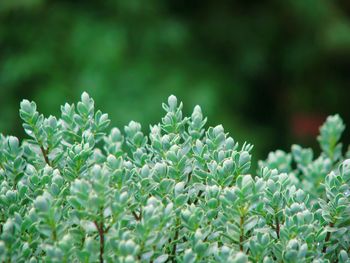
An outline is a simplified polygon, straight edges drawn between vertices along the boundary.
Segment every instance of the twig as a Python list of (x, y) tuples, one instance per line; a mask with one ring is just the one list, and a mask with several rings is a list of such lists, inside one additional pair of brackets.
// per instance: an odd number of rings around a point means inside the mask
[(277, 214), (275, 219), (276, 223), (276, 230), (277, 238), (280, 239), (280, 225), (279, 220)]
[(240, 234), (239, 243), (240, 251), (243, 251), (244, 233), (244, 229), (243, 228), (244, 222), (244, 218), (242, 215), (240, 218)]
[(104, 259), (103, 261), (104, 247), (104, 234), (105, 232), (103, 228), (103, 222), (101, 221), (99, 225), (97, 221), (94, 221), (94, 223), (97, 229), (99, 234), (100, 244), (100, 252), (99, 259), (100, 263), (103, 263)]
[(187, 181), (185, 187), (183, 188), (187, 188), (189, 184), (192, 177), (192, 173), (191, 171), (188, 175)]
[(57, 234), (56, 227), (54, 227), (54, 228), (52, 231), (53, 239), (56, 243), (57, 239)]
[(172, 253), (173, 262), (174, 262), (176, 254), (177, 245), (177, 241), (179, 234), (179, 230), (177, 229), (175, 233), (174, 239), (174, 243)]
[(48, 158), (48, 154), (47, 156), (48, 153), (46, 149), (45, 150), (43, 146), (40, 146), (41, 151), (45, 161), (49, 166), (51, 166), (50, 162)]
[(176, 219), (176, 227), (175, 234), (173, 240), (173, 246), (170, 258), (169, 257), (169, 261), (171, 259), (172, 262), (176, 262), (175, 258), (176, 258), (177, 241), (179, 236), (179, 219)]
[[(324, 244), (322, 252), (325, 253), (327, 248), (327, 242), (330, 240), (331, 236), (331, 232), (328, 231), (325, 239), (325, 244)], [(329, 224), (330, 227), (333, 227), (334, 225), (333, 221), (332, 223), (331, 221)]]
[(137, 221), (140, 221), (142, 217), (142, 211), (141, 209), (139, 215), (137, 215), (135, 211), (133, 211), (131, 212), (134, 217)]
[(199, 189), (197, 197), (194, 201), (193, 204), (197, 205), (196, 204), (198, 203), (199, 199), (201, 196), (203, 192), (204, 191), (200, 190)]

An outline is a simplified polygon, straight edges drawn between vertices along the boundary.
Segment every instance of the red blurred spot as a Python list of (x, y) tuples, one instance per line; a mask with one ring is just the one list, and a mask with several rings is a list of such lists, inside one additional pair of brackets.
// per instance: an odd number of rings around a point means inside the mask
[(293, 135), (297, 137), (310, 137), (310, 136), (314, 137), (319, 134), (319, 127), (322, 125), (326, 118), (325, 115), (321, 114), (299, 113), (297, 113), (292, 116), (291, 123)]

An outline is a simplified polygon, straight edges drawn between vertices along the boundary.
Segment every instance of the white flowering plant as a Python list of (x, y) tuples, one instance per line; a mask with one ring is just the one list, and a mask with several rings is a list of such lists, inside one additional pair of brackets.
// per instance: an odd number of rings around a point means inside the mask
[(350, 161), (346, 159), (350, 154), (343, 155), (340, 139), (345, 126), (338, 115), (329, 117), (321, 128), (318, 139), (322, 152), (316, 159), (311, 149), (293, 145), (290, 153), (279, 151), (270, 153), (266, 161), (259, 161), (259, 170), (255, 173), (250, 170), (252, 145), (245, 143), (241, 145), (226, 133), (221, 125), (205, 129), (206, 120), (199, 106), (195, 107), (190, 117), (183, 117), (182, 105), (175, 96), (169, 96), (167, 104), (163, 104), (165, 114), (160, 123), (150, 127), (149, 135), (144, 134), (139, 123), (132, 121), (124, 129), (124, 134), (116, 127), (107, 132), (110, 121), (107, 114), (95, 109), (94, 101), (87, 93), (83, 93), (80, 101), (75, 105), (66, 104), (62, 106), (60, 118), (44, 116), (38, 112), (35, 103), (23, 100), (20, 106), (20, 115), (28, 138), (20, 142), (15, 136), (0, 136), (0, 262), (183, 262), (187, 263), (198, 262), (350, 262)]

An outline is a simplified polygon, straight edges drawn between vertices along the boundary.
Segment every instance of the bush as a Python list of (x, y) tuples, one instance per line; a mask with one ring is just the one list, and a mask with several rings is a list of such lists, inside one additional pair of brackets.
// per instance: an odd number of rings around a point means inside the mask
[(108, 115), (95, 110), (94, 102), (85, 92), (76, 106), (67, 104), (61, 107), (61, 119), (51, 116), (47, 118), (37, 112), (36, 103), (25, 100), (21, 102), (20, 113), (25, 131), (30, 138), (20, 143), (18, 138), (1, 136), (0, 143), (0, 261), (5, 262), (167, 262), (350, 262), (348, 252), (350, 245), (349, 225), (350, 161), (344, 159), (339, 141), (344, 125), (337, 115), (328, 118), (318, 138), (323, 152), (314, 161), (313, 150), (294, 145), (290, 154), (279, 150), (269, 154), (268, 159), (259, 163), (261, 167), (255, 177), (249, 174), (252, 145), (245, 143), (241, 146), (225, 133), (221, 125), (204, 129), (206, 121), (199, 106), (195, 107), (190, 117), (183, 117), (182, 106), (174, 96), (170, 96), (167, 104), (162, 104), (166, 114), (161, 123), (150, 127), (149, 137), (142, 133), (140, 124), (132, 121), (124, 128), (125, 136), (115, 127), (106, 135), (105, 131), (109, 124)]

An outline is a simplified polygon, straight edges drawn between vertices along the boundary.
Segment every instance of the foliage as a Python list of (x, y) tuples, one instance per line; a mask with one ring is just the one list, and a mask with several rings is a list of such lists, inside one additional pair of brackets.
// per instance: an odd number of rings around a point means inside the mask
[(261, 168), (256, 176), (250, 174), (252, 145), (245, 143), (240, 145), (226, 133), (221, 125), (205, 129), (206, 121), (199, 106), (195, 107), (190, 117), (184, 117), (182, 110), (183, 104), (178, 102), (176, 96), (170, 96), (163, 108), (166, 113), (159, 124), (151, 126), (149, 136), (143, 134), (140, 123), (132, 121), (124, 128), (124, 134), (118, 129), (113, 127), (107, 135), (106, 130), (110, 122), (107, 115), (95, 109), (94, 101), (84, 92), (78, 105), (66, 104), (61, 107), (61, 117), (45, 117), (37, 111), (36, 103), (23, 100), (20, 106), (20, 113), (25, 131), (29, 138), (21, 142), (14, 136), (0, 136), (0, 261), (9, 262), (197, 262), (349, 262), (350, 160), (344, 160), (339, 141), (344, 125), (338, 115), (331, 116), (321, 128), (319, 139), (323, 152), (314, 160), (312, 150), (293, 145), (291, 154), (279, 151), (270, 154), (267, 160), (260, 163)]
[[(181, 1), (143, 0), (108, 0), (104, 1), (84, 0), (0, 0), (0, 130), (6, 134), (11, 134), (23, 138), (20, 121), (17, 117), (17, 105), (24, 97), (37, 101), (43, 114), (59, 114), (59, 105), (64, 101), (73, 102), (85, 89), (91, 94), (104, 112), (108, 112), (114, 126), (123, 127), (132, 119), (144, 123), (156, 123), (160, 117), (157, 107), (167, 95), (175, 93), (183, 99), (186, 111), (198, 103), (205, 108), (210, 124), (221, 123), (238, 141), (248, 140), (255, 145), (255, 157), (263, 158), (269, 150), (278, 146), (284, 149), (294, 140), (289, 120), (296, 113), (323, 115), (338, 111), (346, 121), (350, 121), (347, 97), (338, 94), (348, 94), (350, 50), (350, 1), (344, 0), (227, 1), (193, 0)], [(346, 141), (350, 143), (350, 136), (346, 136)]]

